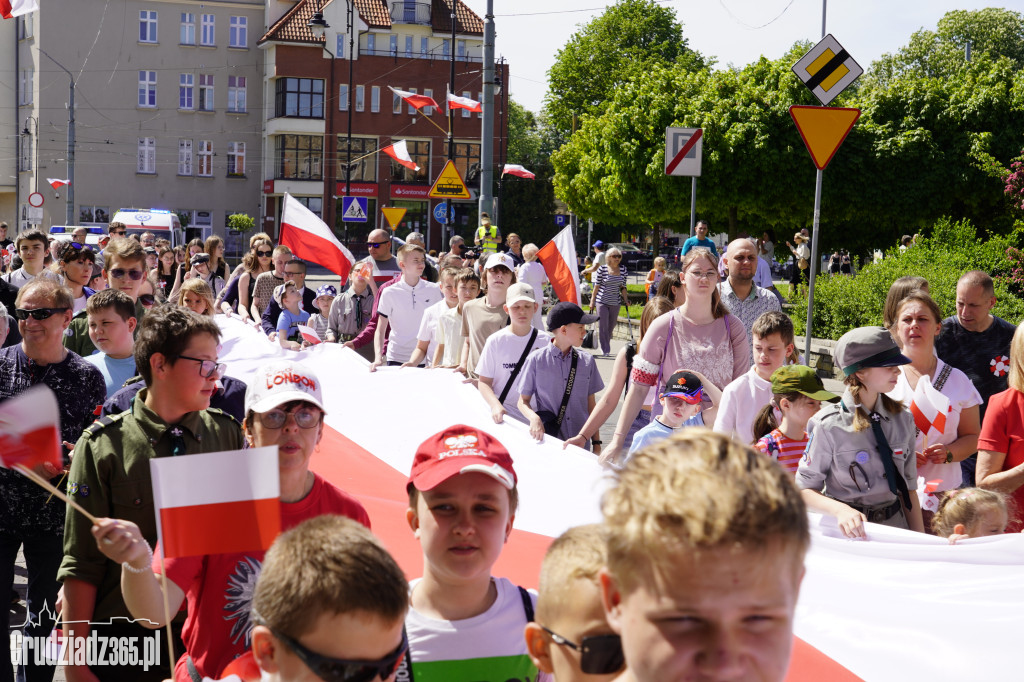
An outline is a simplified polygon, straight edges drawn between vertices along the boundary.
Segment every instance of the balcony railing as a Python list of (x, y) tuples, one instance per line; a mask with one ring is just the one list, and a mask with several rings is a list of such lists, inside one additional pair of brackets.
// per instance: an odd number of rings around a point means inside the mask
[(431, 25), (431, 4), (428, 2), (418, 2), (407, 0), (393, 0), (390, 4), (390, 15), (392, 23), (403, 24), (414, 24)]

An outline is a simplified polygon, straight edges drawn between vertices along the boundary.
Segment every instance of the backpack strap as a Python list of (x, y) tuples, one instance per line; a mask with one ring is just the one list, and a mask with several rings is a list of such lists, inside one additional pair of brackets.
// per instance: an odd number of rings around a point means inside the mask
[(499, 402), (503, 405), (516, 379), (521, 371), (526, 359), (530, 352), (535, 342), (538, 335), (538, 330), (534, 328), (522, 353), (499, 398)]
[(534, 610), (532, 598), (527, 589), (526, 589), (521, 586), (517, 586), (522, 600), (527, 622), (534, 622)]

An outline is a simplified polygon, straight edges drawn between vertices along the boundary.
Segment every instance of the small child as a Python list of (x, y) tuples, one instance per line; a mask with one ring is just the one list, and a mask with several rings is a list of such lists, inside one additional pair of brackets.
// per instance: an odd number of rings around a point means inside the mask
[(664, 411), (635, 434), (628, 454), (623, 463), (638, 450), (670, 436), (679, 428), (705, 425), (701, 412), (704, 408), (703, 403), (705, 396), (702, 381), (696, 373), (680, 369), (670, 376), (660, 396), (660, 402)]
[(106, 387), (106, 397), (108, 398), (121, 388), (128, 379), (136, 375), (136, 368), (134, 354), (134, 332), (136, 327), (135, 304), (127, 294), (115, 289), (105, 289), (88, 298), (86, 307), (89, 335), (98, 352), (83, 359), (96, 366), (102, 373)]
[(439, 339), (438, 332), (438, 323), (441, 316), (447, 311), (457, 307), (459, 303), (456, 285), (456, 275), (460, 269), (452, 267), (445, 267), (438, 275), (438, 282), (443, 298), (439, 301), (426, 309), (423, 314), (417, 336), (417, 345), (409, 361), (402, 365), (406, 367), (422, 367), (425, 359), (432, 368)]
[(492, 578), (491, 571), (512, 531), (518, 499), (517, 480), (508, 451), (493, 436), (466, 425), (454, 425), (429, 438), (417, 448), (407, 487), (409, 498), (407, 520), (423, 551), (423, 577), (411, 583), (410, 609), (405, 620), (410, 651), (404, 663), (396, 679), (435, 680), (537, 680), (537, 669), (530, 659), (522, 634), (526, 624), (534, 619), (535, 596), (504, 578)]
[(462, 313), (464, 305), (468, 302), (477, 298), (480, 292), (480, 278), (470, 267), (459, 270), (455, 277), (458, 302), (457, 307), (449, 309), (441, 315), (438, 321), (437, 337), (438, 342), (433, 363), (434, 367), (444, 367), (453, 368), (458, 367), (461, 360), (461, 352), (466, 339), (462, 332)]
[[(758, 414), (754, 421), (755, 448), (776, 460), (787, 472), (795, 474), (808, 442), (806, 427), (808, 420), (820, 410), (821, 401), (837, 402), (838, 396), (826, 390), (822, 382), (813, 369), (803, 365), (788, 365), (775, 370), (771, 377), (772, 400)], [(776, 420), (776, 409), (782, 414), (781, 422)]]
[(295, 350), (301, 349), (301, 345), (297, 342), (298, 334), (297, 324), (307, 324), (310, 314), (302, 309), (302, 294), (293, 281), (287, 281), (276, 287), (273, 294), (275, 300), (282, 309), (277, 324), (277, 337), (280, 344), (283, 348)]
[(962, 539), (1005, 534), (1009, 521), (1009, 509), (1006, 495), (1000, 492), (979, 488), (959, 488), (944, 493), (937, 511), (933, 516), (931, 525), (933, 533), (940, 537), (948, 537), (951, 545)]
[(733, 437), (745, 444), (752, 444), (755, 440), (753, 430), (754, 419), (763, 407), (771, 402), (772, 396), (771, 377), (774, 371), (785, 364), (796, 362), (794, 329), (791, 319), (783, 312), (771, 311), (763, 314), (756, 319), (751, 327), (752, 345), (754, 363), (748, 372), (728, 384), (723, 391), (721, 406), (714, 422), (713, 430)]
[(659, 256), (653, 260), (653, 267), (649, 272), (645, 281), (645, 289), (649, 300), (655, 296), (660, 282), (666, 271), (667, 267), (667, 260), (663, 257)]
[(252, 654), (266, 682), (324, 679), (364, 680), (391, 679), (409, 648), (403, 630), (408, 604), (408, 586), (401, 569), (368, 529), (350, 519), (335, 515), (323, 515), (305, 521), (277, 538), (266, 554), (252, 597)]
[(548, 549), (541, 566), (536, 614), (537, 621), (526, 624), (525, 636), (531, 659), (541, 672), (553, 674), (555, 682), (609, 682), (619, 674), (624, 666), (621, 639), (608, 625), (601, 599), (599, 573), (606, 563), (607, 547), (600, 523), (571, 528), (554, 541)]
[(806, 506), (785, 471), (748, 446), (705, 429), (686, 429), (637, 453), (622, 471), (613, 473), (613, 486), (602, 499), (608, 557), (600, 578), (606, 615), (613, 630), (621, 636), (627, 669), (619, 679), (623, 682), (661, 682), (687, 679), (784, 680), (793, 644), (794, 615), (810, 539)]
[(330, 313), (333, 303), (337, 296), (337, 289), (332, 285), (327, 284), (319, 287), (316, 292), (316, 297), (313, 302), (317, 307), (319, 312), (309, 316), (308, 325), (315, 331), (322, 342), (328, 341), (327, 337)]

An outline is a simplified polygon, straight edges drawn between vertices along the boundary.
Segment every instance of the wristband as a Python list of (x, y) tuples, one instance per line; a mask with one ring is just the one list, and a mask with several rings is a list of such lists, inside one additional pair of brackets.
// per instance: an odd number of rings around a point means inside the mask
[(151, 566), (153, 559), (153, 555), (152, 550), (148, 544), (144, 542), (147, 550), (148, 560), (147, 564), (145, 568), (136, 568), (131, 565), (129, 561), (126, 561), (121, 564), (123, 569), (134, 574), (142, 574), (147, 572), (151, 572)]
[(603, 443), (603, 441), (602, 440), (594, 439), (592, 437), (591, 442), (592, 444), (597, 445), (602, 445)]
[(952, 452), (952, 451), (947, 448), (946, 450), (946, 454), (945, 463), (952, 463), (954, 460), (954, 456)]

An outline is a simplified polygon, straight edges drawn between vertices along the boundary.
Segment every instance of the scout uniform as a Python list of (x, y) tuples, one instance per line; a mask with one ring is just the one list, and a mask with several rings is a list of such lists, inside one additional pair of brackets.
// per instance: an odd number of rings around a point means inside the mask
[[(916, 432), (912, 415), (906, 409), (894, 414), (882, 408), (882, 393), (877, 397), (875, 405), (861, 405), (871, 418), (872, 427), (858, 431), (852, 427), (857, 406), (848, 388), (839, 403), (826, 406), (809, 421), (807, 428), (810, 439), (797, 471), (796, 482), (799, 488), (816, 490), (863, 513), (870, 522), (908, 529), (906, 514), (911, 505), (910, 494), (917, 488), (917, 471), (915, 449)], [(847, 377), (869, 367), (888, 367), (910, 363), (900, 352), (888, 331), (880, 327), (867, 327), (850, 331), (839, 340), (834, 356)]]

